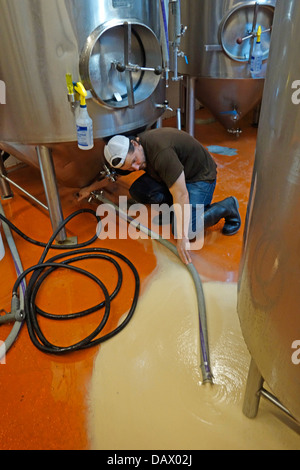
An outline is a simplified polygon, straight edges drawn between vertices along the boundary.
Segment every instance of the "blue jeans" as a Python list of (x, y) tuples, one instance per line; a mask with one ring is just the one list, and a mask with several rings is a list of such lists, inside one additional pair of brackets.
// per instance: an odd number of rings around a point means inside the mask
[[(170, 192), (165, 184), (156, 181), (145, 173), (134, 182), (130, 188), (130, 195), (138, 202), (144, 204), (161, 204), (165, 203), (172, 207), (173, 200)], [(186, 183), (187, 188), (189, 195), (190, 204), (192, 208), (191, 223), (191, 228), (194, 233), (198, 231), (197, 222), (203, 225), (203, 212), (209, 208), (212, 200), (216, 184), (216, 180), (211, 182), (203, 181), (192, 183)], [(203, 205), (201, 208), (197, 208), (197, 205)]]
[[(189, 195), (189, 200), (192, 208), (191, 221), (192, 232), (198, 232), (198, 228), (203, 228), (201, 227), (197, 227), (197, 222), (203, 224), (203, 220), (200, 221), (200, 217), (202, 219), (204, 212), (210, 207), (214, 192), (216, 184), (216, 180), (212, 181), (214, 182), (201, 181), (193, 183), (186, 183), (187, 188)], [(197, 208), (197, 205), (203, 205), (204, 207)]]

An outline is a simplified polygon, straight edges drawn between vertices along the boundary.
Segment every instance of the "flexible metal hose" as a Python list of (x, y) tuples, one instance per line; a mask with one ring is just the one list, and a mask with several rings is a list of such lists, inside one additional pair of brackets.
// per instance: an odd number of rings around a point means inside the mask
[[(205, 300), (202, 283), (199, 275), (195, 267), (191, 262), (186, 267), (190, 273), (194, 282), (197, 297), (200, 335), (201, 353), (201, 361), (200, 366), (204, 383), (213, 383), (213, 375), (211, 370), (208, 339), (208, 335)], [(150, 238), (154, 239), (166, 247), (178, 257), (179, 257), (176, 247), (170, 242), (159, 235), (160, 234), (155, 233), (130, 216), (118, 206), (104, 196), (102, 192), (92, 192), (92, 196), (100, 202), (111, 205), (122, 218), (143, 232), (147, 234)]]

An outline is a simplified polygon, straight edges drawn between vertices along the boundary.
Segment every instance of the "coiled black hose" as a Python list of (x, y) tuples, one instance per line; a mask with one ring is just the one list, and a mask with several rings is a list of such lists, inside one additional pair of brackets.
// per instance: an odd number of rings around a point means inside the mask
[[(84, 349), (97, 345), (109, 339), (119, 333), (130, 321), (136, 308), (140, 289), (140, 280), (139, 275), (135, 267), (127, 257), (111, 249), (97, 248), (85, 248), (97, 240), (97, 235), (84, 243), (73, 245), (74, 250), (66, 251), (70, 247), (52, 244), (58, 233), (71, 219), (83, 213), (91, 213), (99, 223), (100, 218), (90, 209), (81, 209), (68, 216), (59, 226), (52, 235), (47, 244), (34, 240), (26, 235), (0, 213), (1, 220), (28, 242), (45, 248), (37, 264), (25, 270), (17, 279), (12, 290), (12, 297), (16, 299), (22, 281), (27, 275), (31, 274), (25, 293), (24, 304), (24, 312), (29, 335), (33, 343), (37, 348), (45, 353), (56, 354), (61, 354)], [(105, 300), (94, 307), (78, 312), (58, 315), (46, 312), (37, 307), (35, 301), (38, 291), (45, 280), (52, 272), (60, 268), (72, 270), (93, 280), (103, 293)], [(48, 341), (41, 329), (38, 320), (38, 314), (50, 319), (65, 320), (82, 317), (104, 308), (104, 312), (98, 325), (93, 332), (82, 340), (69, 346), (57, 346)], [(103, 336), (98, 337), (106, 324), (110, 314), (111, 302), (117, 295), (121, 287), (123, 279), (121, 267), (114, 257), (117, 257), (128, 265), (132, 272), (135, 280), (134, 294), (129, 311), (123, 322), (113, 330)], [(113, 264), (118, 274), (117, 284), (111, 295), (103, 283), (98, 277), (87, 271), (72, 264), (72, 263), (89, 258), (105, 260)], [(49, 249), (65, 250), (63, 254), (57, 255), (45, 261)]]

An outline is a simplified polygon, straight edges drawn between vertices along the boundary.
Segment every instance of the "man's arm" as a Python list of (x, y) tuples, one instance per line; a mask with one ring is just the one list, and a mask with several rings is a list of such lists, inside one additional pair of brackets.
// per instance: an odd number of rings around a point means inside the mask
[(184, 172), (182, 172), (178, 179), (175, 182), (169, 189), (173, 198), (173, 202), (176, 220), (177, 251), (180, 257), (184, 264), (188, 264), (191, 263), (191, 259), (190, 255), (189, 250), (190, 245), (188, 237), (188, 231), (190, 218), (189, 201), (189, 195), (186, 187), (185, 178)]

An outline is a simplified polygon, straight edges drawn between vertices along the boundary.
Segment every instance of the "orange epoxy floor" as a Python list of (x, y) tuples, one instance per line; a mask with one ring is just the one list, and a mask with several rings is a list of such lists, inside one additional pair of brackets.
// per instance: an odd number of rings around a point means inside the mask
[[(0, 449), (90, 449), (87, 418), (89, 404), (87, 398), (88, 389), (97, 347), (83, 351), (61, 356), (48, 355), (41, 352), (32, 344), (25, 324), (16, 342), (7, 355), (5, 364), (0, 364), (1, 398), (1, 412)], [(224, 237), (220, 231), (221, 225), (207, 231), (203, 249), (192, 254), (193, 261), (202, 279), (236, 283), (242, 247), (243, 231), (250, 186), (256, 139), (256, 129), (251, 126), (251, 116), (243, 122), (243, 135), (238, 139), (228, 134), (219, 123), (196, 124), (195, 135), (205, 146), (218, 145), (237, 149), (237, 155), (229, 157), (214, 154), (218, 167), (218, 182), (215, 193), (214, 202), (233, 194), (239, 201), (243, 225), (239, 233), (232, 237)], [(49, 278), (39, 293), (38, 300), (39, 306), (51, 312), (69, 312), (89, 307), (101, 301), (101, 295), (92, 282), (72, 273), (59, 272)], [(51, 225), (47, 214), (39, 207), (15, 190), (13, 200), (1, 200), (6, 216), (21, 230), (32, 238), (46, 242), (51, 235)], [(156, 268), (156, 262), (151, 240), (134, 241), (135, 240), (97, 240), (94, 246), (110, 248), (127, 256), (135, 265), (141, 277), (141, 289), (145, 288)], [(42, 324), (47, 338), (56, 343), (66, 345), (77, 341), (91, 332), (99, 322), (99, 314), (95, 313), (84, 319), (61, 323), (44, 320)], [(10, 312), (11, 290), (16, 277), (9, 250), (5, 242), (6, 256), (0, 263), (1, 281), (0, 308)], [(111, 318), (104, 332), (116, 326), (121, 316), (128, 310), (133, 290), (133, 277), (124, 266), (124, 285), (117, 299), (113, 302)], [(45, 201), (41, 180), (38, 172), (28, 167), (22, 167), (13, 172), (12, 178), (39, 199)], [(96, 223), (92, 216), (84, 214), (73, 220), (67, 226), (68, 236), (77, 236), (80, 243), (95, 235)], [(30, 244), (14, 233), (16, 243), (24, 269), (34, 265), (40, 258), (43, 249)], [(101, 261), (88, 260), (79, 265), (99, 275), (108, 288), (115, 285), (115, 272)], [(77, 203), (74, 197), (75, 189), (60, 188), (64, 217), (83, 207), (91, 207), (87, 202)], [(11, 329), (11, 325), (0, 326), (0, 340), (4, 340)], [(210, 114), (204, 109), (197, 112), (197, 119), (206, 119)], [(164, 126), (175, 126), (174, 119), (164, 120)], [(123, 181), (123, 189), (129, 183), (127, 176)]]

